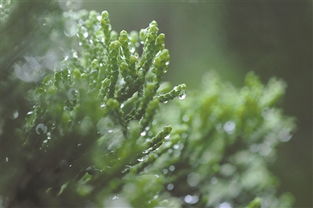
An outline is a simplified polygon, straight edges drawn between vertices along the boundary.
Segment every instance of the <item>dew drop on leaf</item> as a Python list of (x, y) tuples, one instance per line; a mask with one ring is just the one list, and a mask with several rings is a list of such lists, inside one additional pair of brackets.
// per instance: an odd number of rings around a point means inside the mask
[(172, 166), (169, 166), (169, 170), (173, 172), (175, 170), (175, 166), (174, 165), (170, 165)]
[(47, 131), (47, 126), (45, 124), (41, 123), (40, 123), (36, 126), (35, 130), (38, 135), (41, 135), (46, 133)]
[(145, 135), (146, 137), (147, 132), (145, 131), (143, 131), (139, 134), (144, 137)]
[(196, 195), (188, 195), (190, 194), (186, 195), (184, 198), (184, 201), (188, 204), (195, 204), (199, 201), (199, 197)]
[(182, 100), (184, 100), (186, 97), (186, 93), (183, 93), (179, 95), (179, 99)]
[(166, 189), (170, 191), (174, 189), (174, 185), (171, 183), (169, 184), (168, 184), (166, 188), (168, 188)]
[(233, 133), (236, 127), (236, 126), (235, 122), (231, 121), (227, 121), (223, 126), (223, 130), (224, 129), (226, 133), (231, 134)]

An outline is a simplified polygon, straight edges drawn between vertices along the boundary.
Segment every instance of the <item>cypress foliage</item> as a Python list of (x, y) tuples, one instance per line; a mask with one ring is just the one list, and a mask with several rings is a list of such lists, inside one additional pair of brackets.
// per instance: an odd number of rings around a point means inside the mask
[[(156, 21), (151, 22), (148, 27), (138, 32), (115, 32), (111, 26), (108, 12), (97, 13), (93, 11), (79, 15), (79, 28), (73, 42), (76, 47), (71, 56), (64, 59), (55, 72), (47, 74), (38, 85), (26, 92), (27, 104), (24, 111), (10, 111), (10, 115), (4, 112), (10, 103), (1, 102), (0, 137), (1, 146), (0, 157), (0, 205), (7, 207), (193, 207), (246, 207), (250, 208), (265, 207), (291, 207), (293, 198), (287, 194), (280, 195), (276, 193), (277, 183), (267, 166), (275, 155), (275, 149), (278, 144), (289, 139), (294, 126), (292, 119), (285, 116), (277, 106), (277, 102), (284, 93), (285, 86), (283, 82), (273, 78), (264, 86), (253, 72), (247, 75), (243, 87), (239, 89), (222, 81), (214, 73), (206, 74), (203, 87), (195, 91), (189, 91), (186, 98), (186, 84), (181, 84), (173, 87), (169, 84), (161, 82), (164, 75), (168, 70), (170, 58), (169, 52), (165, 47), (165, 35), (160, 33)], [(2, 80), (3, 91), (7, 90), (7, 82)]]

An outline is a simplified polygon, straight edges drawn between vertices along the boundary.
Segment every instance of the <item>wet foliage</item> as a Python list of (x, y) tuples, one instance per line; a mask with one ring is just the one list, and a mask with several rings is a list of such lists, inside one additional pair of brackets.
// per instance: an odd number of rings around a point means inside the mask
[[(165, 46), (165, 35), (160, 33), (156, 22), (152, 21), (148, 27), (138, 32), (114, 31), (111, 26), (108, 12), (97, 13), (93, 11), (80, 13), (72, 20), (77, 23), (77, 30), (70, 31), (73, 50), (50, 72), (37, 78), (41, 81), (22, 95), (25, 106), (5, 112), (11, 103), (1, 101), (0, 106), (0, 160), (0, 205), (7, 207), (62, 207), (66, 206), (87, 207), (215, 207), (223, 208), (238, 207), (291, 207), (293, 198), (287, 194), (276, 193), (277, 181), (266, 166), (275, 158), (275, 149), (278, 144), (289, 140), (294, 126), (292, 119), (284, 115), (277, 105), (285, 89), (284, 83), (276, 79), (272, 79), (264, 86), (253, 72), (247, 75), (243, 87), (237, 88), (220, 80), (216, 74), (212, 73), (206, 75), (201, 89), (185, 92), (186, 88), (184, 84), (173, 86), (169, 83), (162, 82), (162, 78), (169, 68), (170, 55)], [(4, 91), (8, 89), (5, 81), (1, 81)], [(35, 65), (24, 65), (25, 68)]]

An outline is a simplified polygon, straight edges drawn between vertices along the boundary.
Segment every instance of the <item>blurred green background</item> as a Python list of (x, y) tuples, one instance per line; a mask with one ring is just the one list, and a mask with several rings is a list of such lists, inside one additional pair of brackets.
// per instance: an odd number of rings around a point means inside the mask
[(173, 1), (153, 0), (58, 0), (61, 7), (65, 10), (72, 10), (83, 9), (100, 11), (109, 10), (114, 31), (125, 29), (129, 31), (144, 28), (154, 19), (159, 23), (160, 31), (166, 34), (166, 45), (171, 51), (171, 61), (170, 70), (166, 78), (175, 84), (185, 82), (190, 90), (196, 90), (199, 86), (205, 73), (214, 70), (227, 82), (231, 82), (238, 86), (242, 83), (245, 74), (250, 71), (254, 71), (265, 83), (269, 78), (274, 76), (285, 80), (288, 86), (285, 98), (281, 104), (286, 114), (296, 117), (298, 127), (291, 141), (280, 146), (277, 157), (271, 168), (280, 180), (280, 192), (291, 192), (295, 197), (296, 201), (295, 208), (312, 208), (312, 81), (312, 2), (308, 0), (212, 0), (201, 1), (191, 0), (177, 0)]
[(288, 86), (286, 96), (282, 103), (284, 111), (288, 114), (296, 117), (298, 127), (291, 141), (280, 146), (276, 161), (272, 166), (272, 170), (281, 180), (280, 191), (292, 192), (296, 199), (295, 207), (312, 207), (312, 57), (312, 1), (248, 1), (244, 0), (230, 1), (220, 0), (200, 1), (123, 1), (82, 1), (80, 6), (76, 0), (72, 6), (100, 11), (105, 9), (110, 12), (113, 29), (119, 31), (123, 29), (130, 30), (137, 30), (147, 26), (150, 21), (155, 20), (159, 23), (160, 31), (166, 34), (166, 43), (171, 52), (171, 66), (167, 79), (175, 83), (184, 82), (188, 85), (189, 89), (196, 89), (204, 73), (213, 70), (219, 73), (225, 81), (240, 85), (244, 78), (244, 74), (250, 71), (256, 72), (265, 83), (270, 77), (276, 76), (286, 81)]

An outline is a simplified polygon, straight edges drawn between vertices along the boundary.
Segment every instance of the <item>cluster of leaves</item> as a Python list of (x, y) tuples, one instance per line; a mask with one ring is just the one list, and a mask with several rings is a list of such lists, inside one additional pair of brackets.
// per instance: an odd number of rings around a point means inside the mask
[[(276, 183), (275, 179), (268, 170), (267, 163), (274, 156), (276, 144), (289, 139), (293, 124), (292, 120), (284, 115), (275, 105), (285, 90), (283, 83), (273, 79), (265, 87), (253, 73), (247, 76), (245, 86), (239, 89), (224, 83), (213, 74), (209, 74), (203, 89), (190, 93), (185, 100), (185, 84), (172, 87), (169, 83), (162, 83), (161, 79), (169, 68), (169, 53), (164, 44), (165, 36), (158, 33), (157, 23), (153, 21), (149, 26), (138, 33), (122, 31), (118, 33), (112, 29), (107, 11), (100, 13), (92, 12), (81, 15), (76, 40), (76, 50), (62, 61), (59, 70), (45, 77), (36, 89), (28, 92), (29, 101), (33, 106), (27, 114), (23, 127), (14, 132), (17, 154), (1, 151), (1, 162), (0, 195), (5, 206), (22, 206), (29, 207), (59, 206), (144, 207), (244, 207), (288, 207), (292, 203), (288, 195), (277, 198), (275, 193)], [(17, 119), (18, 115), (14, 114), (11, 120)]]

